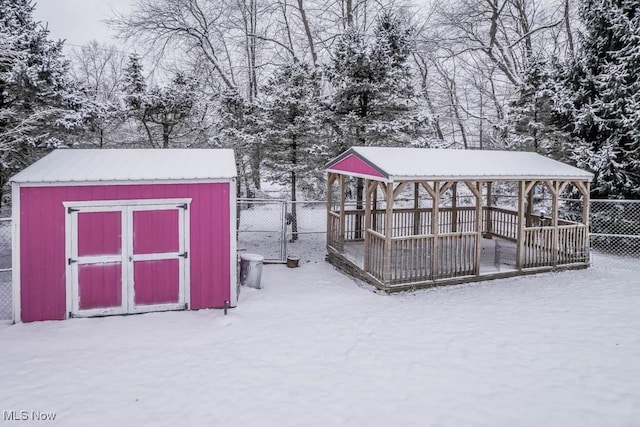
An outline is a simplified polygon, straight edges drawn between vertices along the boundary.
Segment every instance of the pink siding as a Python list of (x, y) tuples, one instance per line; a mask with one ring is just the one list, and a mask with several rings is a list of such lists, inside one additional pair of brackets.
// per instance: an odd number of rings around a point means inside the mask
[(193, 198), (189, 212), (191, 229), (190, 242), (191, 300), (190, 305), (192, 309), (223, 307), (224, 301), (229, 300), (230, 268), (230, 228), (229, 183), (209, 183), (203, 184), (106, 185), (100, 186), (28, 187), (20, 188), (20, 248), (21, 308), (23, 321), (65, 319), (66, 302), (65, 211), (62, 202), (67, 201), (159, 199), (170, 198)]
[(348, 156), (329, 167), (329, 169), (342, 171), (361, 174), (366, 175), (378, 177), (384, 177), (384, 175), (374, 168), (353, 154), (348, 155)]
[(107, 264), (91, 264), (78, 266), (79, 298), (79, 303), (80, 309), (109, 308), (122, 306), (122, 290), (121, 263), (111, 263)]
[(103, 255), (114, 255), (121, 254), (122, 239), (121, 232), (121, 212), (92, 212), (88, 213), (80, 213), (78, 217), (78, 256)]
[(134, 264), (134, 274), (135, 304), (138, 305), (177, 303), (179, 299), (179, 281), (178, 277), (179, 271), (179, 263), (177, 259), (170, 259), (166, 260), (144, 261), (136, 261)]
[(176, 252), (179, 250), (178, 217), (178, 210), (160, 210), (158, 211), (137, 211), (133, 212), (134, 231), (133, 246), (134, 254), (144, 254), (155, 253)]

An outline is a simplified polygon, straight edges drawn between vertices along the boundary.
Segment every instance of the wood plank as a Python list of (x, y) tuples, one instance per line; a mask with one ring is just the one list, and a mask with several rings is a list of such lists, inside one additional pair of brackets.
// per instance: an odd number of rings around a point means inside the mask
[(481, 193), (478, 190), (475, 185), (473, 181), (464, 181), (465, 184), (468, 188), (474, 195), (476, 197), (481, 199), (482, 197)]
[(383, 281), (386, 285), (390, 283), (392, 274), (391, 270), (392, 264), (392, 249), (393, 207), (393, 203), (394, 199), (393, 194), (393, 183), (387, 183), (386, 186), (385, 198), (387, 202), (385, 220), (385, 245), (384, 258)]
[(396, 187), (393, 192), (394, 199), (398, 197), (398, 196), (404, 189), (408, 183), (409, 182), (404, 181), (404, 182), (399, 183)]
[(339, 175), (339, 182), (340, 190), (339, 188), (340, 196), (340, 208), (339, 231), (339, 241), (338, 243), (340, 247), (340, 251), (344, 250), (345, 232), (345, 199), (346, 195), (345, 186), (345, 175)]
[(485, 227), (486, 232), (490, 234), (493, 232), (493, 218), (492, 220), (493, 213), (492, 208), (493, 210), (492, 203), (492, 186), (493, 182), (488, 181), (486, 186), (487, 190), (486, 220)]
[(475, 274), (480, 276), (480, 268), (482, 245), (481, 233), (482, 223), (482, 187), (480, 182), (476, 182), (476, 187), (478, 196), (476, 196), (476, 222), (475, 226), (476, 236), (476, 242), (475, 265)]
[(365, 211), (364, 226), (365, 230), (364, 235), (364, 263), (363, 267), (365, 272), (370, 272), (371, 253), (370, 249), (371, 243), (371, 237), (368, 232), (371, 227), (371, 202), (372, 188), (377, 188), (377, 184), (376, 186), (371, 185), (371, 181), (367, 179), (365, 181)]
[(428, 182), (424, 181), (420, 181), (420, 185), (427, 191), (432, 198), (432, 199), (436, 199), (437, 197), (435, 191)]
[(332, 222), (331, 215), (332, 208), (333, 188), (333, 184), (335, 180), (335, 174), (328, 171), (327, 180), (328, 185), (327, 188), (327, 226), (326, 230), (327, 234), (326, 237), (327, 243), (332, 241), (331, 235), (332, 231)]
[(558, 181), (554, 181), (553, 184), (554, 191), (552, 195), (552, 243), (551, 247), (552, 255), (552, 262), (554, 266), (558, 264), (558, 260), (559, 240), (558, 219), (559, 215), (558, 211), (559, 205), (558, 201), (559, 195), (559, 190), (560, 184)]
[(452, 186), (451, 185), (452, 193), (452, 209), (451, 213), (452, 217), (452, 227), (451, 231), (455, 233), (458, 229), (458, 220), (457, 197), (457, 182), (454, 182)]
[[(432, 236), (433, 234), (433, 246), (431, 260), (431, 277), (434, 278), (437, 276), (438, 267), (439, 249), (439, 210), (440, 198), (438, 197), (433, 199), (432, 208), (431, 231)], [(440, 181), (435, 181), (433, 185), (433, 191), (436, 196), (440, 194)]]
[(518, 211), (517, 218), (518, 216), (516, 239), (517, 243), (516, 254), (516, 266), (518, 270), (522, 270), (523, 266), (524, 248), (524, 220), (525, 222), (524, 214), (525, 208), (524, 204), (525, 200), (525, 181), (518, 181)]
[(418, 235), (420, 230), (420, 226), (419, 203), (419, 192), (420, 186), (418, 183), (414, 183), (414, 197), (413, 220), (413, 235)]

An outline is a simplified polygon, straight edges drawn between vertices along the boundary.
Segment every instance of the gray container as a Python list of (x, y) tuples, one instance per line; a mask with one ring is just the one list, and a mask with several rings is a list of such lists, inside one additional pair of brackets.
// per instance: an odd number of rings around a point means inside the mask
[(243, 286), (247, 286), (260, 289), (261, 285), (261, 275), (264, 258), (262, 255), (247, 253), (240, 254), (240, 284)]

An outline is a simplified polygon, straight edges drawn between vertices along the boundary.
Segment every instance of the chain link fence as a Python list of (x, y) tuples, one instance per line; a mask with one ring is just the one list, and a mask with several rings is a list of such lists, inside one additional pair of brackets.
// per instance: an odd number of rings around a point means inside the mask
[[(320, 262), (324, 260), (326, 240), (326, 201), (301, 201), (293, 202), (281, 199), (238, 199), (238, 252), (251, 252), (263, 255), (266, 262), (285, 262), (288, 256), (298, 256), (302, 262)], [(591, 200), (591, 249), (598, 254), (619, 256), (625, 262), (631, 258), (640, 260), (640, 200)], [(12, 320), (11, 257), (11, 218), (2, 218), (0, 222), (0, 321)], [(581, 200), (562, 200), (563, 217), (581, 220)]]
[(11, 249), (12, 245), (11, 238), (11, 218), (1, 218), (0, 221), (0, 321), (12, 320), (12, 303), (11, 258)]
[(634, 200), (592, 200), (590, 205), (591, 243), (592, 250), (610, 254), (627, 256), (640, 257), (640, 201)]

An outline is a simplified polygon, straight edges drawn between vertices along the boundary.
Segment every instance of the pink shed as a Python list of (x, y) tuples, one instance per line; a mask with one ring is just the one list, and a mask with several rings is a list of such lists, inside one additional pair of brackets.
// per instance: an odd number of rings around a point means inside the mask
[(73, 317), (134, 313), (167, 310), (232, 307), (237, 305), (235, 203), (235, 162), (232, 150), (57, 150), (12, 178), (14, 241), (13, 269), (14, 321), (58, 320)]

